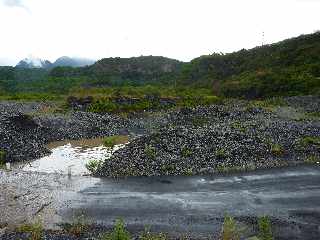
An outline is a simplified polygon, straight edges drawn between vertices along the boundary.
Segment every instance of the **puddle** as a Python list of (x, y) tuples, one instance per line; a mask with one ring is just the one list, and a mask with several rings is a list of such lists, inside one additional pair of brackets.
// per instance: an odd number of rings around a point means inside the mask
[(93, 139), (73, 140), (54, 142), (47, 145), (47, 147), (53, 152), (47, 156), (25, 164), (21, 167), (25, 171), (29, 171), (47, 173), (51, 173), (68, 174), (69, 169), (71, 169), (71, 175), (86, 175), (90, 173), (85, 166), (90, 160), (103, 160), (109, 158), (113, 153), (119, 149), (124, 147), (126, 145), (124, 144), (115, 145), (113, 148), (109, 148), (102, 146), (103, 138), (97, 138)]

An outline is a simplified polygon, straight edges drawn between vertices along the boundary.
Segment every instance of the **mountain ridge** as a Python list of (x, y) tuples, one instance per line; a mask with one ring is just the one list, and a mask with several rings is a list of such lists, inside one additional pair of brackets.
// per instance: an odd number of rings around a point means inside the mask
[(63, 56), (58, 58), (53, 62), (53, 63), (48, 60), (45, 60), (40, 58), (32, 57), (24, 58), (23, 60), (19, 61), (15, 67), (28, 69), (35, 68), (52, 69), (56, 67), (65, 67), (63, 66), (72, 67), (83, 67), (91, 65), (95, 63), (95, 60), (93, 60), (85, 58), (73, 57)]

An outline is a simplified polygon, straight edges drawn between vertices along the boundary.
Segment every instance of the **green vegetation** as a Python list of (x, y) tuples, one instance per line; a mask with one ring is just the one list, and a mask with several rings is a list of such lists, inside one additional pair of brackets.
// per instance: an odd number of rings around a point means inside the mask
[(229, 155), (229, 151), (228, 153), (227, 149), (221, 148), (222, 149), (218, 149), (215, 154), (215, 156), (219, 159), (224, 159), (228, 157)]
[(144, 229), (146, 230), (139, 236), (139, 239), (144, 240), (166, 240), (167, 238), (167, 236), (166, 235), (162, 233), (157, 233), (159, 234), (151, 233), (148, 229)]
[(247, 129), (244, 124), (239, 121), (234, 121), (236, 122), (231, 123), (231, 126), (232, 128), (244, 133), (245, 131), (246, 133)]
[(301, 138), (299, 143), (301, 147), (305, 148), (309, 146), (313, 146), (320, 147), (320, 137), (311, 136), (308, 136)]
[(189, 149), (185, 147), (181, 150), (181, 155), (184, 157), (190, 157), (192, 155), (192, 151)]
[(259, 231), (259, 240), (272, 240), (274, 239), (272, 234), (271, 223), (270, 219), (266, 216), (264, 216), (258, 219)]
[(197, 58), (188, 63), (183, 66), (182, 73), (181, 82), (187, 83), (196, 87), (211, 87), (216, 95), (223, 95), (227, 97), (235, 97), (256, 98), (285, 95), (312, 94), (319, 94), (320, 84), (319, 78), (320, 74), (320, 40), (320, 31), (316, 33), (302, 36), (277, 43), (263, 46), (248, 50), (244, 49), (240, 51), (228, 54), (214, 54)]
[(103, 141), (104, 146), (106, 147), (113, 148), (115, 145), (127, 143), (129, 139), (129, 137), (127, 136), (119, 135), (115, 135), (113, 136), (105, 137)]
[(236, 222), (233, 217), (229, 216), (225, 216), (223, 225), (222, 229), (221, 238), (223, 240), (240, 240), (240, 230)]
[(103, 161), (101, 160), (90, 160), (85, 166), (87, 169), (91, 174), (95, 174), (96, 173), (99, 168), (100, 170), (100, 168), (103, 163)]
[(283, 147), (284, 146), (282, 146), (279, 144), (271, 144), (271, 153), (275, 156), (280, 157), (284, 155), (285, 151)]
[(271, 112), (275, 110), (277, 108), (275, 107), (285, 106), (287, 105), (283, 99), (282, 97), (274, 97), (270, 98), (267, 98), (263, 100), (255, 100), (248, 102), (247, 110), (249, 111), (255, 108), (261, 108), (267, 111)]
[[(181, 100), (177, 102), (177, 106), (190, 107), (218, 103), (222, 100), (215, 96), (236, 97), (241, 97), (254, 99), (280, 96), (308, 94), (320, 94), (320, 31), (313, 34), (304, 35), (277, 43), (226, 54), (214, 54), (197, 58), (188, 63), (162, 57), (109, 58), (103, 59), (90, 66), (77, 68), (67, 67), (58, 67), (51, 70), (37, 69), (29, 69), (9, 67), (0, 67), (0, 99), (56, 100), (71, 95), (85, 94), (105, 98), (110, 97), (109, 92), (126, 92), (128, 96), (140, 95), (140, 97), (153, 93), (150, 89), (156, 90), (159, 97), (176, 97), (181, 96)], [(91, 111), (113, 111), (120, 108), (105, 100), (97, 100)], [(132, 110), (155, 108), (150, 101), (142, 101), (136, 106), (132, 106)], [(203, 94), (198, 94), (199, 90)]]
[(156, 157), (156, 148), (151, 145), (147, 145), (146, 143), (144, 150), (144, 152), (147, 158), (151, 159), (155, 159)]
[(305, 163), (310, 164), (318, 164), (320, 163), (320, 159), (319, 156), (314, 155), (310, 155), (312, 156), (308, 156), (305, 160)]
[[(129, 233), (125, 228), (125, 225), (123, 221), (124, 220), (118, 219), (115, 224), (114, 229), (111, 233), (103, 234), (101, 238), (101, 240), (130, 240), (131, 238), (130, 234)], [(154, 240), (156, 240), (155, 238)]]
[(5, 164), (6, 156), (6, 152), (5, 151), (0, 149), (0, 167)]
[(32, 224), (26, 224), (22, 225), (17, 228), (17, 232), (28, 233), (30, 234), (29, 240), (41, 240), (43, 237), (44, 233), (44, 229), (42, 223), (39, 221), (36, 222)]
[(86, 217), (82, 214), (83, 215), (76, 216), (71, 224), (68, 223), (64, 224), (63, 225), (64, 230), (73, 235), (77, 237), (79, 237), (86, 233), (88, 231), (89, 227), (89, 223)]

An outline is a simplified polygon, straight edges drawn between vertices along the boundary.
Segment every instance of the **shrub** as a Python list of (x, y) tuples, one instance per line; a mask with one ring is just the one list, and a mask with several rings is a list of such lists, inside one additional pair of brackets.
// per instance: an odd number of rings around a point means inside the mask
[(115, 221), (117, 222), (116, 223), (112, 232), (110, 233), (104, 234), (101, 239), (102, 240), (130, 240), (131, 237), (130, 236), (129, 232), (125, 229), (125, 225), (123, 221), (124, 220), (119, 219)]
[(240, 231), (234, 219), (235, 218), (233, 218), (229, 216), (225, 216), (222, 231), (222, 235), (221, 233), (222, 240), (240, 240)]
[(4, 165), (5, 164), (6, 156), (6, 152), (4, 150), (0, 150), (0, 166)]
[(215, 154), (218, 159), (224, 159), (228, 157), (229, 155), (228, 151), (226, 149), (220, 148), (222, 149), (218, 149), (216, 152), (216, 154)]
[(189, 149), (185, 147), (185, 149), (184, 147), (181, 151), (181, 155), (184, 157), (190, 157), (192, 155), (192, 151)]
[(41, 222), (39, 221), (36, 222), (32, 224), (26, 224), (19, 227), (18, 227), (17, 231), (20, 232), (26, 233), (30, 233), (30, 240), (41, 240), (43, 238), (44, 232), (43, 226)]
[(103, 141), (104, 146), (107, 147), (113, 148), (114, 146), (118, 144), (122, 144), (128, 142), (128, 136), (116, 135), (114, 136), (105, 137)]
[(305, 148), (306, 147), (307, 147), (311, 145), (320, 146), (320, 137), (306, 136), (307, 137), (302, 137), (304, 138), (300, 139), (300, 145)]
[(103, 163), (103, 161), (101, 160), (90, 160), (85, 166), (87, 169), (91, 174), (95, 174), (99, 168), (100, 168)]
[(151, 159), (155, 159), (156, 157), (156, 148), (150, 145), (147, 145), (146, 143), (144, 150), (145, 155), (149, 158)]
[(283, 155), (284, 153), (284, 148), (279, 144), (272, 144), (271, 147), (271, 152), (274, 156), (278, 156), (279, 157)]
[(259, 239), (262, 240), (272, 240), (274, 239), (272, 235), (271, 225), (271, 221), (270, 220), (267, 216), (264, 216), (258, 219), (259, 231)]

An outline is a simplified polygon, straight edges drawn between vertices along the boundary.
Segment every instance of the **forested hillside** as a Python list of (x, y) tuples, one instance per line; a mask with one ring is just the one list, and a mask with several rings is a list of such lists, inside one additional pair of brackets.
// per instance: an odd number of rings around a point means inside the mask
[(227, 54), (215, 54), (199, 57), (188, 63), (184, 63), (177, 60), (161, 57), (150, 56), (126, 58), (109, 58), (103, 59), (90, 66), (74, 68), (70, 67), (57, 67), (50, 70), (38, 69), (30, 69), (7, 67), (0, 67), (0, 92), (7, 94), (25, 92), (34, 93), (43, 92), (59, 94), (70, 94), (77, 89), (120, 87), (136, 87), (150, 85), (173, 88), (182, 86), (191, 90), (202, 88), (212, 89), (212, 94), (234, 97), (256, 98), (283, 95), (318, 94), (320, 90), (320, 32), (304, 35), (273, 44)]
[(289, 95), (313, 93), (319, 91), (320, 87), (320, 32), (308, 35), (303, 35), (297, 38), (289, 39), (275, 44), (262, 46), (249, 50), (244, 50), (228, 54), (216, 54), (200, 57), (192, 61), (184, 66), (181, 76), (181, 82), (190, 84), (196, 87), (203, 86), (210, 86), (216, 94), (221, 94), (227, 96), (243, 96), (251, 98), (278, 95)]

